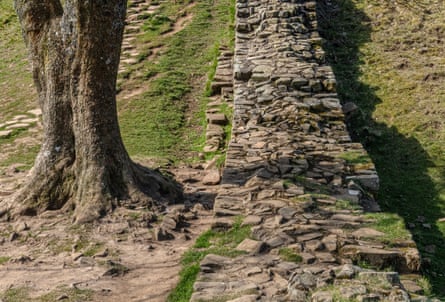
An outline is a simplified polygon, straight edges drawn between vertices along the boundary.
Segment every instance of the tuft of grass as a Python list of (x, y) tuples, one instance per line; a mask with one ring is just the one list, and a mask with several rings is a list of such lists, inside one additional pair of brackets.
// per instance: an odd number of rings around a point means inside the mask
[(244, 254), (244, 252), (234, 250), (236, 246), (250, 235), (251, 231), (249, 226), (241, 226), (242, 222), (242, 217), (237, 217), (231, 229), (224, 232), (219, 232), (211, 230), (205, 232), (198, 237), (193, 247), (184, 253), (181, 263), (182, 263), (183, 267), (180, 274), (180, 280), (178, 284), (168, 297), (167, 301), (182, 302), (189, 301), (193, 291), (193, 285), (196, 280), (200, 268), (199, 263), (207, 254), (214, 254), (229, 257), (235, 257)]
[(374, 228), (382, 233), (386, 234), (379, 239), (386, 241), (390, 243), (402, 240), (408, 240), (412, 238), (410, 233), (405, 226), (405, 222), (399, 215), (391, 213), (382, 212), (380, 213), (369, 213), (365, 214), (365, 218), (375, 221), (370, 224), (370, 227)]
[(291, 248), (283, 247), (285, 248), (280, 248), (278, 253), (281, 258), (285, 261), (297, 263), (299, 263), (302, 261), (302, 257), (292, 249)]
[(0, 294), (0, 298), (3, 300), (10, 302), (17, 302), (30, 301), (29, 296), (29, 289), (28, 289), (24, 287), (20, 287), (16, 288), (11, 288)]
[(433, 294), (432, 290), (432, 286), (430, 282), (427, 277), (422, 276), (422, 277), (416, 280), (417, 284), (421, 287), (423, 291), (423, 295), (427, 296), (431, 296)]
[(25, 301), (48, 302), (56, 301), (62, 297), (64, 297), (62, 301), (73, 302), (81, 302), (92, 301), (93, 296), (94, 292), (88, 289), (68, 288), (67, 286), (62, 286), (57, 288), (57, 289), (37, 298), (36, 300), (33, 299)]
[(93, 243), (95, 244), (90, 244), (83, 252), (84, 256), (91, 257), (95, 255), (97, 253), (102, 249), (103, 249), (104, 245), (103, 243)]
[(205, 232), (198, 237), (193, 247), (198, 249), (201, 248), (207, 248), (211, 246), (211, 244), (210, 240), (216, 236), (216, 235), (215, 231), (211, 230), (209, 230)]
[(196, 280), (198, 274), (200, 269), (199, 263), (195, 263), (188, 266), (181, 271), (179, 275), (180, 279), (179, 283), (177, 285), (174, 290), (170, 293), (167, 299), (168, 302), (176, 302), (189, 301), (191, 296), (193, 292), (193, 285)]

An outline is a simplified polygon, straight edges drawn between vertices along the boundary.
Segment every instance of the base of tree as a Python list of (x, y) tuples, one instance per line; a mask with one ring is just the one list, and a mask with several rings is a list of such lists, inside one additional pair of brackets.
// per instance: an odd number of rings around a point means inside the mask
[(22, 216), (37, 216), (49, 211), (60, 211), (71, 215), (74, 222), (80, 224), (92, 222), (112, 212), (119, 207), (123, 207), (131, 209), (142, 208), (156, 212), (162, 211), (166, 205), (180, 202), (183, 196), (180, 185), (174, 181), (172, 177), (167, 176), (156, 170), (152, 170), (135, 163), (131, 162), (128, 168), (124, 170), (123, 179), (117, 179), (106, 177), (102, 174), (87, 173), (81, 177), (82, 183), (77, 183), (73, 169), (65, 167), (56, 171), (48, 171), (44, 174), (34, 169), (30, 172), (30, 181), (23, 186), (18, 192), (0, 204), (0, 219), (10, 221)]

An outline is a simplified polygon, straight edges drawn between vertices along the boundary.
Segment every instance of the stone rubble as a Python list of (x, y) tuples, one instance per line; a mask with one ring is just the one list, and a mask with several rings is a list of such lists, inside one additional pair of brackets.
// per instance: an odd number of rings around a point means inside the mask
[(121, 63), (119, 73), (122, 73), (126, 71), (128, 66), (135, 64), (139, 62), (141, 58), (140, 56), (141, 54), (139, 49), (137, 49), (135, 41), (137, 37), (141, 32), (142, 26), (144, 24), (147, 14), (153, 14), (157, 9), (159, 5), (152, 4), (151, 1), (145, 0), (133, 0), (129, 5), (127, 11), (126, 25), (122, 44)]
[(27, 115), (24, 114), (15, 116), (11, 119), (0, 124), (0, 139), (10, 137), (13, 133), (15, 129), (25, 129), (29, 130), (32, 128), (40, 128), (42, 127), (40, 119), (41, 113), (41, 109), (37, 109), (33, 110), (27, 111)]
[[(421, 261), (414, 240), (401, 240), (390, 247), (381, 239), (384, 234), (370, 227), (371, 220), (364, 215), (365, 210), (380, 210), (372, 195), (378, 191), (379, 180), (373, 164), (361, 144), (352, 142), (344, 122), (344, 114), (335, 88), (336, 82), (332, 69), (325, 61), (317, 26), (316, 2), (285, 0), (236, 0), (236, 41), (233, 62), (233, 85), (234, 113), (231, 138), (228, 147), (221, 185), (214, 206), (214, 229), (230, 229), (230, 216), (245, 216), (243, 224), (252, 226), (251, 238), (245, 240), (236, 248), (246, 254), (233, 258), (209, 254), (201, 262), (191, 301), (340, 301), (426, 301), (415, 281), (419, 276)], [(219, 82), (230, 83), (227, 73), (222, 75), (212, 87), (216, 93), (220, 89), (232, 89)], [(283, 250), (294, 254), (297, 260), (290, 260), (283, 256)], [(210, 124), (217, 126), (221, 118), (209, 119)], [(376, 269), (361, 268), (363, 263)]]
[(218, 62), (215, 74), (211, 86), (211, 102), (207, 103), (206, 118), (207, 122), (206, 135), (206, 142), (203, 150), (207, 153), (220, 151), (224, 150), (226, 138), (224, 128), (229, 122), (227, 117), (221, 110), (223, 104), (227, 104), (230, 107), (232, 107), (233, 95), (233, 53), (223, 46), (220, 49), (221, 54), (218, 58)]

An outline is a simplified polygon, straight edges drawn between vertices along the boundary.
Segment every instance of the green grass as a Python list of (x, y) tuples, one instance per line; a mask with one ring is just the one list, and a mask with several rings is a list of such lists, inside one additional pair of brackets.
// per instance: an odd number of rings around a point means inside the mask
[(285, 247), (279, 249), (279, 256), (285, 261), (297, 263), (299, 263), (302, 261), (302, 257), (292, 249), (290, 248)]
[(9, 261), (11, 257), (7, 256), (1, 256), (0, 259), (0, 265), (1, 265), (8, 262)]
[[(320, 25), (328, 61), (332, 65), (337, 78), (337, 89), (342, 103), (353, 102), (360, 108), (347, 120), (354, 139), (363, 143), (376, 168), (380, 178), (380, 190), (377, 198), (384, 211), (399, 216), (402, 222), (414, 226), (410, 231), (422, 255), (431, 259), (431, 265), (423, 269), (432, 286), (434, 295), (445, 295), (445, 275), (442, 270), (445, 265), (445, 223), (439, 223), (437, 219), (445, 217), (445, 131), (443, 119), (445, 112), (445, 92), (443, 88), (445, 57), (443, 42), (445, 35), (442, 19), (443, 9), (438, 1), (429, 0), (419, 1), (396, 1), (336, 0), (329, 3), (321, 0), (318, 4)], [(436, 251), (434, 255), (423, 252), (426, 245), (436, 245)]]
[(30, 291), (26, 288), (19, 287), (21, 288), (13, 288), (9, 289), (3, 293), (0, 293), (0, 298), (8, 302), (16, 302), (29, 301), (28, 291)]
[[(13, 1), (0, 0), (0, 107), (0, 123), (7, 121), (10, 118), (18, 114), (25, 114), (28, 110), (37, 108), (37, 98), (35, 90), (33, 86), (31, 71), (27, 58), (27, 51), (22, 38), (21, 32), (15, 12), (13, 8)], [(13, 154), (0, 162), (0, 169), (14, 163), (21, 163), (25, 164), (27, 169), (31, 167), (34, 161), (38, 148), (34, 146), (19, 144)], [(15, 129), (8, 138), (0, 139), (0, 148), (4, 153), (15, 140), (29, 136), (29, 133), (23, 129)]]
[[(226, 0), (217, 2), (209, 1), (197, 2), (188, 13), (193, 14), (193, 18), (185, 28), (174, 35), (162, 36), (160, 27), (178, 18), (177, 14), (180, 9), (186, 7), (186, 3), (162, 3), (159, 8), (159, 17), (147, 17), (145, 30), (140, 39), (147, 43), (148, 48), (163, 44), (161, 54), (154, 59), (143, 61), (134, 67), (134, 73), (138, 72), (145, 74), (145, 78), (138, 79), (133, 73), (128, 75), (129, 82), (148, 81), (145, 85), (149, 88), (144, 94), (128, 101), (121, 101), (119, 105), (119, 118), (124, 142), (130, 154), (139, 157), (158, 157), (181, 158), (186, 150), (202, 148), (203, 144), (203, 126), (206, 89), (205, 80), (203, 84), (201, 78), (211, 78), (216, 66), (215, 64), (218, 53), (218, 46), (222, 44), (226, 45), (230, 44), (232, 31), (228, 30), (232, 0)], [(185, 118), (186, 110), (197, 110), (192, 108), (193, 99), (198, 99), (197, 118), (192, 117), (188, 122)], [(199, 134), (190, 135), (190, 128), (201, 129)]]
[[(167, 158), (184, 160), (189, 151), (200, 152), (204, 144), (205, 114), (206, 96), (208, 92), (206, 88), (214, 74), (220, 45), (233, 45), (233, 0), (227, 0), (215, 2), (208, 0), (191, 5), (192, 1), (169, 1), (160, 3), (157, 14), (147, 14), (141, 17), (144, 21), (143, 34), (138, 36), (136, 43), (139, 51), (138, 63), (130, 66), (128, 70), (120, 75), (118, 86), (119, 90), (142, 86), (147, 88), (143, 94), (127, 99), (119, 98), (118, 106), (120, 127), (125, 145), (131, 156), (140, 159), (154, 157), (160, 160)], [(0, 29), (2, 33), (0, 40), (0, 104), (0, 121), (6, 120), (17, 114), (22, 114), (27, 110), (37, 108), (35, 90), (32, 84), (31, 73), (19, 26), (11, 2), (0, 0)], [(35, 147), (30, 150), (18, 150), (2, 163), (2, 167), (17, 162), (25, 162), (28, 169), (32, 164), (39, 148)], [(184, 29), (174, 34), (162, 35), (171, 30), (175, 21), (187, 14), (193, 17)], [(0, 141), (0, 145), (12, 143), (18, 138), (28, 135), (25, 131), (18, 131), (5, 140)], [(161, 50), (155, 57), (146, 58), (152, 54), (152, 49), (160, 46)], [(207, 85), (204, 79), (208, 78)]]
[(241, 226), (242, 221), (242, 217), (237, 217), (233, 226), (228, 231), (222, 232), (210, 230), (205, 232), (198, 237), (193, 247), (189, 250), (185, 252), (182, 258), (182, 262), (183, 268), (180, 273), (180, 280), (177, 286), (170, 294), (167, 301), (176, 302), (182, 302), (189, 301), (193, 291), (193, 285), (196, 280), (200, 268), (199, 263), (207, 254), (214, 254), (229, 257), (236, 257), (245, 253), (235, 250), (236, 246), (249, 236), (251, 231), (249, 226)]
[(353, 151), (349, 151), (351, 152), (345, 152), (339, 155), (339, 158), (341, 158), (345, 160), (347, 164), (367, 164), (372, 163), (372, 159), (366, 154), (364, 154), (361, 152)]
[(40, 302), (50, 302), (57, 301), (60, 297), (64, 296), (63, 301), (72, 302), (92, 301), (93, 291), (91, 290), (83, 290), (75, 288), (69, 288), (66, 286), (59, 286), (54, 290), (48, 293), (38, 297), (31, 298), (29, 294), (31, 289), (24, 287), (12, 288), (0, 294), (0, 298), (7, 302), (21, 302), (25, 301)]
[(22, 38), (18, 22), (13, 6), (13, 1), (4, 0), (0, 0), (0, 30), (1, 34), (0, 43), (0, 122), (15, 115), (37, 107), (36, 94), (32, 82), (32, 77), (29, 64), (27, 58), (27, 51)]

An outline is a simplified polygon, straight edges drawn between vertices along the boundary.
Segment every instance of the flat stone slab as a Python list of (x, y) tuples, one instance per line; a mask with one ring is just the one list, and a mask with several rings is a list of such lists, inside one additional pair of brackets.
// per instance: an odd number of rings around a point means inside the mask
[(10, 136), (13, 131), (11, 130), (2, 130), (4, 131), (0, 131), (0, 138), (6, 138)]
[(30, 127), (30, 125), (26, 123), (18, 123), (16, 124), (12, 124), (6, 127), (7, 130), (19, 129), (26, 128)]
[(205, 175), (202, 181), (203, 184), (206, 185), (216, 185), (220, 183), (221, 179), (221, 178), (220, 174), (218, 170), (211, 170)]
[(228, 121), (225, 115), (221, 113), (217, 113), (215, 114), (207, 114), (206, 119), (207, 117), (207, 121), (209, 124), (222, 125), (226, 125)]
[(254, 240), (247, 238), (241, 242), (236, 248), (236, 250), (240, 251), (244, 251), (254, 255), (260, 254), (262, 252), (266, 249), (266, 246), (264, 242)]

